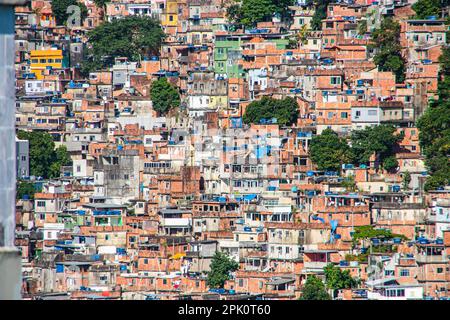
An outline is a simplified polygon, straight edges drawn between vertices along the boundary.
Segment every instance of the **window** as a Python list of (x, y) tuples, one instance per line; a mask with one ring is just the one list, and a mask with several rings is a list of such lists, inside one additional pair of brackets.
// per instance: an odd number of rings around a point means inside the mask
[(409, 269), (401, 269), (400, 272), (400, 276), (403, 277), (408, 277), (410, 274)]
[(343, 119), (347, 119), (348, 117), (348, 113), (346, 112), (341, 112), (341, 118)]
[(341, 83), (341, 77), (336, 76), (332, 76), (331, 79), (331, 84), (336, 85), (342, 84)]
[(40, 207), (45, 207), (45, 201), (37, 201), (37, 206)]
[(438, 273), (443, 273), (443, 268), (438, 267), (436, 271)]

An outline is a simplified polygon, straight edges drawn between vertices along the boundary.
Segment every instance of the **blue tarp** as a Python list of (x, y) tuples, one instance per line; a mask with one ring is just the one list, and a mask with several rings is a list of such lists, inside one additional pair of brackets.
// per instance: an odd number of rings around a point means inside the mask
[(64, 271), (64, 265), (60, 264), (56, 264), (56, 273), (63, 273)]
[(242, 118), (240, 117), (238, 118), (231, 118), (231, 127), (234, 128), (242, 128)]

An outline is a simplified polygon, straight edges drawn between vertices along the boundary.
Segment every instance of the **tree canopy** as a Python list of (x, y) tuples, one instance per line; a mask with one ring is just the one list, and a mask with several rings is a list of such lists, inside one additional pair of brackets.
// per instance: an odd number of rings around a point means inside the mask
[(313, 17), (311, 21), (311, 28), (314, 30), (321, 30), (322, 28), (322, 20), (326, 18), (327, 16), (328, 5), (333, 1), (330, 0), (316, 0), (315, 3), (315, 9)]
[(441, 7), (441, 0), (419, 0), (413, 4), (411, 8), (414, 10), (416, 14), (414, 18), (417, 19), (427, 19), (427, 17), (432, 16), (439, 16)]
[(293, 5), (294, 1), (292, 0), (243, 0), (241, 4), (237, 2), (227, 7), (227, 16), (230, 21), (235, 23), (244, 25), (246, 27), (255, 27), (258, 22), (264, 22), (271, 21), (274, 15), (279, 15), (281, 19), (286, 19), (290, 17), (289, 10), (289, 6)]
[(210, 266), (211, 271), (208, 274), (207, 281), (207, 285), (211, 288), (223, 288), (226, 280), (230, 280), (230, 273), (237, 270), (239, 266), (237, 262), (224, 253), (217, 251), (213, 257)]
[(377, 50), (377, 51), (374, 57), (374, 62), (378, 67), (380, 71), (392, 71), (396, 76), (396, 83), (402, 83), (405, 79), (405, 60), (401, 54), (402, 48), (400, 42), (400, 24), (392, 19), (391, 17), (385, 17), (381, 22), (380, 28), (376, 29), (372, 34), (372, 42), (369, 47)]
[(427, 178), (424, 188), (426, 191), (436, 189), (450, 184), (450, 167), (449, 163), (450, 147), (450, 52), (450, 48), (444, 48), (440, 57), (441, 69), (440, 76), (438, 82), (438, 93), (439, 99), (431, 104), (417, 122), (417, 126), (419, 129), (419, 138), (422, 151), (426, 158), (425, 163), (431, 176)]
[(81, 15), (80, 20), (81, 23), (87, 15), (88, 11), (86, 6), (82, 3), (77, 0), (53, 0), (51, 1), (52, 11), (55, 17), (57, 25), (62, 25), (66, 24), (67, 20), (73, 13), (68, 13), (67, 11), (68, 7), (74, 5), (79, 7)]
[(385, 169), (389, 171), (398, 166), (397, 161), (394, 156), (394, 150), (398, 142), (402, 140), (403, 135), (399, 134), (395, 134), (396, 128), (390, 125), (377, 125), (379, 126), (367, 127), (362, 130), (354, 130), (351, 134), (352, 156), (352, 162), (357, 165), (366, 164), (369, 162), (371, 156), (375, 153)]
[(106, 6), (106, 3), (111, 2), (110, 0), (94, 0), (95, 5), (100, 8), (102, 8)]
[(255, 123), (259, 124), (262, 119), (267, 119), (277, 118), (277, 124), (284, 126), (285, 125), (291, 125), (297, 121), (298, 113), (298, 104), (294, 98), (288, 97), (284, 99), (280, 100), (271, 98), (265, 96), (259, 100), (251, 102), (247, 107), (244, 115), (242, 120), (246, 123)]
[(299, 300), (331, 300), (331, 297), (326, 290), (325, 287), (324, 283), (318, 277), (314, 275), (309, 275), (304, 286), (302, 290), (302, 294)]
[(64, 145), (55, 150), (55, 145), (51, 135), (46, 132), (34, 131), (29, 132), (25, 131), (18, 131), (17, 135), (19, 139), (28, 140), (29, 144), (30, 174), (34, 176), (39, 176), (46, 179), (51, 178), (59, 177), (60, 173), (60, 166), (71, 165), (71, 160)]
[(350, 156), (350, 149), (345, 139), (338, 136), (337, 133), (330, 129), (326, 129), (319, 135), (314, 136), (311, 140), (309, 151), (311, 159), (317, 166), (319, 170), (328, 170), (339, 171), (343, 163), (348, 163)]
[(355, 288), (359, 283), (359, 281), (351, 276), (349, 270), (345, 270), (343, 271), (332, 263), (329, 263), (324, 269), (327, 287), (334, 290), (339, 289), (346, 289)]
[(166, 77), (162, 77), (152, 83), (151, 90), (151, 97), (153, 105), (153, 109), (158, 112), (162, 114), (166, 114), (170, 109), (180, 106), (180, 96), (178, 91), (173, 85), (168, 82)]
[(146, 16), (127, 16), (127, 17), (103, 23), (88, 33), (89, 42), (91, 46), (88, 53), (89, 58), (84, 64), (82, 69), (86, 72), (112, 66), (114, 62), (114, 57), (126, 57), (134, 62), (144, 58), (159, 54), (161, 42), (164, 37), (159, 21)]
[(23, 199), (26, 194), (28, 196), (30, 200), (33, 200), (34, 199), (34, 195), (36, 191), (34, 184), (35, 183), (33, 183), (26, 181), (19, 181), (17, 182), (16, 193), (16, 200)]
[(376, 229), (372, 226), (370, 225), (367, 225), (363, 226), (357, 226), (353, 229), (355, 230), (353, 235), (352, 236), (352, 240), (353, 242), (357, 242), (360, 240), (374, 238), (382, 238), (386, 239), (399, 238), (405, 239), (407, 238), (403, 235), (399, 234), (394, 234), (388, 229)]
[(405, 171), (407, 172), (404, 172), (402, 182), (403, 190), (409, 190), (409, 185), (411, 181), (411, 175), (409, 171)]

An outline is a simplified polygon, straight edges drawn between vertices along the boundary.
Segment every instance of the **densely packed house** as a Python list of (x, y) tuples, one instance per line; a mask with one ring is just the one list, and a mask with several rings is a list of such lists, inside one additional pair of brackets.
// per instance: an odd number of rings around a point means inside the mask
[[(75, 299), (299, 299), (309, 277), (314, 276), (327, 282), (327, 268), (333, 267), (357, 280), (355, 284), (330, 291), (333, 299), (445, 299), (450, 297), (450, 188), (445, 185), (425, 189), (429, 173), (417, 123), (432, 101), (438, 101), (442, 66), (439, 59), (447, 45), (448, 11), (443, 8), (438, 15), (417, 19), (411, 1), (339, 0), (324, 6), (305, 0), (292, 1), (285, 20), (276, 15), (250, 26), (230, 22), (229, 2), (216, 0), (115, 0), (99, 6), (91, 0), (80, 0), (87, 10), (79, 27), (59, 22), (50, 0), (32, 0), (26, 6), (16, 7), (16, 87), (17, 167), (18, 185), (32, 187), (18, 192), (16, 208), (16, 245), (22, 250), (23, 298), (42, 299), (54, 296)], [(158, 20), (165, 35), (157, 51), (134, 59), (118, 55), (109, 58), (110, 64), (84, 73), (82, 66), (91, 53), (90, 33), (104, 23), (111, 23), (131, 16), (148, 17)], [(375, 151), (360, 163), (349, 160), (323, 165), (313, 155), (321, 137), (333, 131), (332, 138), (348, 142), (353, 133), (379, 126), (391, 126), (399, 138), (384, 151), (395, 165), (388, 167)], [(404, 59), (403, 77), (381, 66), (372, 39), (387, 18), (397, 22), (399, 53)], [(31, 133), (48, 133), (55, 147), (68, 158), (55, 167), (35, 169), (41, 156), (35, 150), (45, 143), (29, 138)], [(179, 103), (167, 113), (157, 109), (153, 88), (164, 79), (179, 97)], [(211, 284), (210, 280), (219, 251), (237, 264), (220, 287)], [(295, 115), (285, 122), (277, 111), (286, 104), (272, 106), (272, 115), (253, 108), (257, 102), (269, 104), (276, 100), (295, 106)], [(315, 22), (316, 10), (323, 10), (323, 19)], [(333, 153), (333, 142), (322, 153)], [(369, 146), (357, 150), (357, 157), (368, 150)]]

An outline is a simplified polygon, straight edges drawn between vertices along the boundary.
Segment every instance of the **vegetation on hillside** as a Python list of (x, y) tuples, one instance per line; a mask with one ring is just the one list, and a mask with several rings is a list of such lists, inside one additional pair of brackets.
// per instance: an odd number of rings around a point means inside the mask
[(426, 159), (425, 163), (428, 169), (429, 176), (426, 181), (424, 188), (426, 191), (436, 189), (450, 184), (450, 165), (449, 161), (450, 151), (450, 48), (443, 49), (440, 59), (441, 69), (438, 81), (438, 99), (430, 104), (422, 116), (418, 119), (417, 126), (420, 129), (419, 138), (422, 151)]
[(29, 141), (29, 153), (30, 173), (32, 176), (41, 177), (45, 179), (60, 177), (60, 170), (61, 166), (71, 165), (72, 162), (65, 146), (61, 146), (55, 149), (55, 144), (51, 135), (46, 132), (34, 131), (29, 132), (25, 131), (18, 131), (17, 137), (20, 139)]
[(211, 288), (223, 288), (226, 281), (230, 279), (230, 273), (236, 271), (239, 266), (237, 262), (224, 253), (220, 252), (221, 251), (216, 251), (215, 255), (214, 255), (212, 260), (210, 266), (211, 271), (207, 274), (207, 285)]
[(112, 66), (116, 57), (125, 57), (132, 61), (140, 61), (146, 57), (159, 55), (160, 48), (164, 33), (158, 21), (152, 18), (144, 16), (128, 16), (121, 19), (116, 19), (110, 22), (105, 22), (100, 25), (88, 33), (88, 37), (90, 45), (88, 52), (88, 58), (83, 65), (83, 74), (88, 72)]
[(288, 97), (284, 99), (279, 100), (264, 96), (262, 99), (251, 102), (247, 107), (245, 113), (242, 120), (246, 123), (254, 123), (259, 124), (262, 119), (277, 119), (277, 124), (284, 126), (289, 125), (296, 123), (298, 115), (298, 104), (294, 98)]
[(150, 92), (153, 105), (153, 109), (161, 114), (166, 114), (170, 110), (179, 106), (180, 104), (180, 95), (176, 87), (169, 83), (166, 77), (162, 77), (152, 83), (151, 90)]
[(391, 71), (395, 74), (397, 83), (403, 83), (405, 79), (405, 60), (401, 53), (402, 48), (400, 44), (400, 24), (392, 19), (392, 17), (385, 17), (381, 22), (381, 26), (372, 33), (372, 43), (368, 46), (376, 51), (374, 58), (374, 62), (378, 67), (380, 71)]
[(294, 4), (294, 0), (244, 0), (241, 2), (237, 1), (231, 5), (227, 7), (227, 16), (229, 21), (235, 24), (244, 26), (248, 28), (256, 27), (257, 22), (266, 22), (271, 21), (274, 16), (276, 15), (283, 19), (290, 18), (289, 9), (288, 7)]
[(77, 0), (51, 0), (52, 11), (56, 20), (57, 25), (65, 25), (69, 17), (72, 17), (74, 13), (68, 13), (67, 10), (70, 6), (78, 6), (80, 9), (80, 14), (81, 14), (79, 22), (81, 23), (87, 15), (88, 11), (86, 6), (81, 2)]
[(321, 279), (314, 275), (309, 275), (304, 286), (303, 285), (302, 294), (299, 300), (331, 300), (331, 297), (326, 290), (325, 286)]
[(337, 133), (330, 129), (326, 129), (319, 135), (314, 136), (311, 140), (309, 151), (310, 158), (317, 166), (319, 170), (325, 170), (340, 171), (342, 164), (348, 163), (351, 157), (350, 149), (345, 138), (340, 138)]

